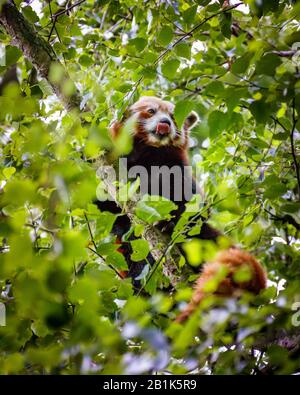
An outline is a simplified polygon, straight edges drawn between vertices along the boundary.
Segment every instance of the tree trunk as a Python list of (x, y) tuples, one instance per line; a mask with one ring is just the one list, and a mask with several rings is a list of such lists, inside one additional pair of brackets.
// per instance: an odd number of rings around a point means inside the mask
[[(70, 110), (74, 108), (78, 108), (80, 103), (80, 97), (74, 84), (74, 93), (69, 96), (63, 93), (63, 87), (66, 82), (71, 81), (66, 71), (57, 58), (50, 44), (38, 35), (33, 25), (29, 23), (19, 11), (12, 1), (8, 0), (2, 6), (0, 14), (0, 21), (3, 25), (5, 29), (12, 39), (12, 44), (19, 48), (27, 59), (33, 64), (40, 76), (48, 81), (54, 92), (61, 101), (66, 109)], [(59, 82), (54, 82), (49, 79), (49, 72), (52, 63), (55, 63), (61, 66), (62, 74), (59, 79)]]

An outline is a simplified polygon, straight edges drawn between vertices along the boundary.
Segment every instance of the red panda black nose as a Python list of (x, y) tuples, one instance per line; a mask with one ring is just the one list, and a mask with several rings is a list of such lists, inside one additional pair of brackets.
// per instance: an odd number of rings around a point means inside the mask
[(169, 119), (165, 118), (162, 118), (158, 123), (156, 127), (156, 133), (160, 136), (164, 136), (169, 134), (170, 133), (170, 129), (171, 123)]
[(168, 118), (164, 118), (162, 119), (158, 122), (168, 124), (170, 127), (171, 125), (171, 123), (169, 119)]

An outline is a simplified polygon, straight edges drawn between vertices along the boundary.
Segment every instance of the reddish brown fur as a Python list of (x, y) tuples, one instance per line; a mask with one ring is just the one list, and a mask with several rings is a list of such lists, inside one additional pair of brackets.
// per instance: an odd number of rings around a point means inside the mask
[(116, 139), (118, 136), (122, 126), (122, 123), (121, 123), (117, 121), (115, 121), (110, 128), (110, 132), (112, 136), (112, 139)]
[[(196, 282), (194, 292), (191, 301), (181, 314), (177, 317), (176, 322), (184, 322), (195, 310), (204, 298), (211, 293), (205, 290), (205, 287), (209, 281), (216, 277), (221, 268), (225, 266), (227, 272), (225, 278), (221, 280), (213, 294), (224, 296), (238, 296), (242, 290), (244, 290), (256, 294), (266, 287), (266, 274), (259, 262), (251, 255), (239, 249), (232, 248), (219, 254), (213, 262), (205, 264), (201, 275)], [(234, 276), (236, 272), (246, 266), (249, 268), (252, 275), (251, 280), (244, 282), (239, 282), (235, 281)]]

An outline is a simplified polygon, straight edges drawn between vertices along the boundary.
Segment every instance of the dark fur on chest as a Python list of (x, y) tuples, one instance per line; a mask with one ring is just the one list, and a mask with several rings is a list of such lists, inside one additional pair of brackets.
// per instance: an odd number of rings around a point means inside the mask
[(191, 199), (196, 192), (196, 183), (192, 176), (192, 172), (188, 167), (188, 160), (186, 151), (181, 147), (171, 146), (162, 146), (158, 147), (146, 145), (143, 141), (141, 141), (136, 138), (134, 142), (134, 146), (132, 151), (127, 157), (127, 171), (130, 171), (133, 167), (137, 167), (141, 166), (146, 172), (141, 177), (141, 193), (144, 194), (164, 196), (183, 208), (180, 210), (183, 211), (185, 203)]
[(170, 167), (176, 166), (183, 167), (188, 165), (188, 160), (186, 152), (183, 148), (174, 146), (164, 146), (156, 147), (147, 145), (142, 141), (135, 138), (132, 152), (127, 156), (128, 164), (128, 170), (133, 166), (144, 166), (147, 170), (152, 168), (150, 166), (166, 166)]

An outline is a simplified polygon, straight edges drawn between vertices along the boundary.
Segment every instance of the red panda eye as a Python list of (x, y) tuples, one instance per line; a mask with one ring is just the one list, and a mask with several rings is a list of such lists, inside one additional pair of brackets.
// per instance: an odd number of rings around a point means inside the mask
[(156, 111), (154, 109), (150, 108), (149, 110), (148, 108), (148, 113), (153, 115)]

